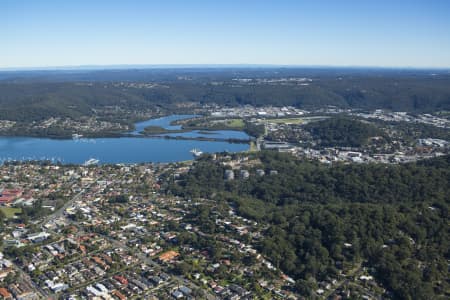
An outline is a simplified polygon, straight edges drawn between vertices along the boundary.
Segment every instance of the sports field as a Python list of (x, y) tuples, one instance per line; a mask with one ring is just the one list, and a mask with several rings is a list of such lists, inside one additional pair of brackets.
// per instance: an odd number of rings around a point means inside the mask
[(22, 212), (22, 210), (21, 208), (5, 207), (0, 207), (0, 211), (2, 211), (8, 219), (9, 218), (13, 218), (15, 214), (18, 214)]

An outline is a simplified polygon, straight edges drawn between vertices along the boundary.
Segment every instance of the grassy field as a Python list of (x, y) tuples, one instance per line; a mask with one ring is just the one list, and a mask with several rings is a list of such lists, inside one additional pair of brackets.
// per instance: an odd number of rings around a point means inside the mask
[(269, 123), (286, 124), (305, 124), (314, 121), (319, 121), (324, 120), (330, 118), (327, 116), (311, 116), (313, 117), (293, 118), (281, 118), (271, 119), (267, 119), (265, 120)]
[(20, 208), (4, 207), (0, 207), (0, 211), (2, 211), (8, 219), (9, 218), (13, 218), (15, 214), (18, 214), (22, 212), (22, 209)]
[(304, 123), (304, 119), (302, 118), (281, 118), (279, 119), (267, 119), (267, 122), (271, 123), (284, 124), (300, 124)]
[(250, 142), (250, 147), (248, 151), (251, 152), (256, 152), (257, 150), (256, 143), (253, 141)]
[(244, 128), (245, 125), (243, 120), (241, 119), (228, 119), (230, 120), (226, 120), (226, 125), (230, 127), (237, 128)]
[(245, 125), (244, 120), (240, 119), (200, 119), (198, 120), (194, 120), (186, 125), (183, 127), (187, 129), (208, 130), (225, 130), (229, 129), (240, 130), (244, 129)]
[(224, 120), (212, 120), (211, 124), (214, 124), (211, 126), (221, 126), (225, 128), (243, 129), (245, 125), (244, 121), (241, 119), (226, 119)]

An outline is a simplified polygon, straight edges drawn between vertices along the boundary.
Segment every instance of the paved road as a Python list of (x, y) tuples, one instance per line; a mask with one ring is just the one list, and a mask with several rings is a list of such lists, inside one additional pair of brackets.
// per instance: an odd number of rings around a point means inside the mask
[[(81, 198), (86, 191), (93, 183), (91, 183), (83, 188), (79, 193), (74, 196), (68, 201), (59, 209), (53, 213), (45, 217), (42, 221), (37, 224), (41, 226), (50, 221), (60, 217), (68, 207), (69, 207), (76, 201)], [(33, 281), (29, 275), (29, 274), (24, 271), (18, 266), (14, 263), (13, 265), (16, 271), (20, 274), (24, 281), (26, 281), (30, 286), (34, 287), (36, 292), (40, 293), (40, 297), (47, 297), (50, 295)]]
[(16, 271), (17, 272), (21, 275), (19, 276), (32, 287), (34, 287), (35, 290), (40, 298), (48, 296), (48, 294), (34, 282), (26, 272), (25, 272), (18, 266), (14, 263), (13, 262), (13, 266)]
[[(139, 251), (131, 248), (125, 244), (111, 237), (99, 233), (95, 233), (109, 241), (113, 247), (125, 249), (126, 250), (133, 254), (142, 261), (150, 265), (159, 269), (162, 269), (160, 265), (150, 258)], [(204, 291), (208, 300), (216, 300), (217, 298), (212, 294), (199, 287), (192, 282), (188, 280), (186, 280), (179, 276), (171, 274), (171, 277), (177, 281), (179, 285), (184, 285), (189, 287), (193, 290), (194, 289), (200, 289)], [(83, 192), (80, 192), (66, 204), (66, 208), (70, 206), (72, 203), (82, 196)], [(74, 225), (79, 229), (78, 234), (83, 233), (83, 231), (80, 227), (78, 223), (70, 219), (68, 223)], [(51, 215), (56, 219), (55, 214), (62, 215), (65, 209), (65, 208), (62, 208), (57, 212)], [(47, 230), (54, 234), (58, 234), (51, 230)], [(50, 218), (47, 222), (51, 220)]]
[(37, 223), (41, 226), (44, 225), (49, 222), (58, 218), (63, 215), (66, 209), (73, 205), (74, 202), (80, 199), (95, 182), (93, 182), (82, 188), (82, 190), (65, 203), (63, 206), (51, 214), (47, 216), (39, 223)]
[[(161, 266), (150, 258), (139, 251), (137, 251), (129, 247), (125, 244), (110, 237), (101, 234), (97, 234), (99, 235), (111, 242), (111, 244), (115, 247), (125, 249), (130, 252), (134, 254), (136, 256), (142, 261), (159, 269), (162, 269)], [(192, 282), (188, 280), (186, 280), (179, 276), (175, 275), (172, 274), (171, 277), (175, 279), (180, 285), (184, 285), (189, 287), (192, 289), (199, 289), (199, 287)], [(202, 289), (206, 294), (208, 300), (213, 300), (217, 299), (215, 296)]]
[[(82, 188), (82, 190), (63, 205), (63, 206), (53, 213), (44, 218), (39, 224), (41, 226), (62, 216), (67, 208), (73, 205), (73, 203), (81, 198), (95, 182), (94, 182)], [(99, 235), (111, 242), (112, 245), (116, 247), (125, 249), (136, 255), (140, 260), (148, 264), (161, 269), (160, 265), (142, 253), (133, 249), (132, 249), (125, 244), (110, 237), (100, 234)], [(184, 279), (180, 276), (172, 275), (173, 278), (181, 285), (189, 286), (192, 289), (198, 289), (199, 287), (192, 282)], [(26, 275), (28, 279), (35, 287), (46, 295), (46, 293), (36, 285), (26, 273), (21, 270), (19, 271)], [(215, 300), (218, 298), (213, 295), (202, 289), (206, 294), (207, 300)], [(77, 223), (71, 220), (68, 222), (79, 227)], [(46, 230), (54, 234), (58, 234), (51, 230)]]

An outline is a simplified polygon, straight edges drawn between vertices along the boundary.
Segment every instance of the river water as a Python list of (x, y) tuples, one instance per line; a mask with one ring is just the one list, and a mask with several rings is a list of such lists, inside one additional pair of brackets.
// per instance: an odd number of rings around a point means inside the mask
[[(23, 137), (0, 137), (0, 163), (9, 160), (46, 160), (59, 161), (63, 163), (82, 163), (89, 159), (94, 158), (100, 160), (100, 163), (130, 163), (153, 162), (174, 162), (192, 159), (191, 149), (197, 148), (204, 152), (209, 153), (226, 151), (233, 152), (245, 151), (249, 149), (249, 144), (239, 144), (222, 141), (205, 141), (168, 139), (161, 137), (132, 137), (110, 138), (81, 139), (75, 140), (69, 139), (63, 140), (43, 138)], [(250, 137), (243, 132), (223, 130), (205, 133), (197, 131), (193, 131), (181, 133), (168, 133), (169, 136), (197, 137), (245, 139)], [(137, 130), (131, 133), (135, 136), (147, 126), (158, 126), (168, 129), (179, 129), (179, 127), (169, 125), (172, 121), (190, 117), (194, 115), (173, 115), (134, 124)]]

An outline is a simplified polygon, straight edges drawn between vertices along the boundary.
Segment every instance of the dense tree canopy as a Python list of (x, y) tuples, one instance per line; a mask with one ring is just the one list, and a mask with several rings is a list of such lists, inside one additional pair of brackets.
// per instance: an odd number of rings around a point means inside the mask
[(447, 222), (449, 216), (450, 172), (450, 156), (421, 162), (399, 165), (372, 164), (368, 165), (341, 165), (327, 166), (312, 162), (297, 160), (289, 156), (276, 153), (267, 152), (257, 155), (263, 164), (255, 167), (265, 169), (267, 175), (270, 170), (277, 170), (278, 174), (257, 177), (252, 169), (249, 180), (223, 181), (223, 175), (226, 167), (208, 158), (199, 160), (193, 169), (171, 188), (172, 192), (191, 197), (216, 195), (216, 199), (223, 198), (235, 205), (241, 215), (270, 225), (258, 248), (278, 266), (296, 279), (299, 291), (311, 290), (311, 277), (318, 281), (337, 276), (340, 270), (346, 272), (362, 263), (374, 269), (374, 274), (398, 299), (430, 299), (444, 294), (448, 286), (448, 275), (447, 262), (449, 258), (449, 226)]
[[(253, 68), (219, 69), (171, 69), (89, 71), (71, 72), (0, 72), (0, 119), (24, 121), (37, 120), (58, 116), (74, 118), (92, 115), (96, 109), (106, 106), (118, 106), (130, 109), (139, 109), (158, 106), (170, 107), (174, 103), (190, 101), (206, 104), (215, 103), (223, 105), (291, 105), (305, 109), (332, 106), (344, 108), (376, 109), (381, 108), (399, 111), (424, 112), (435, 112), (439, 110), (450, 110), (450, 77), (446, 72), (433, 77), (426, 71), (327, 69), (299, 69), (295, 68), (279, 69), (257, 69)], [(288, 78), (307, 78), (311, 80), (302, 85), (290, 81), (280, 82), (275, 81)], [(137, 88), (129, 83), (152, 83), (149, 87)], [(242, 83), (235, 79), (251, 79), (250, 83)]]
[(332, 146), (355, 147), (360, 147), (367, 143), (369, 138), (376, 137), (382, 137), (386, 135), (384, 132), (373, 125), (364, 123), (363, 122), (346, 118), (332, 118), (321, 121), (309, 123), (305, 127), (306, 130), (310, 132), (313, 138), (319, 141), (319, 146)]

